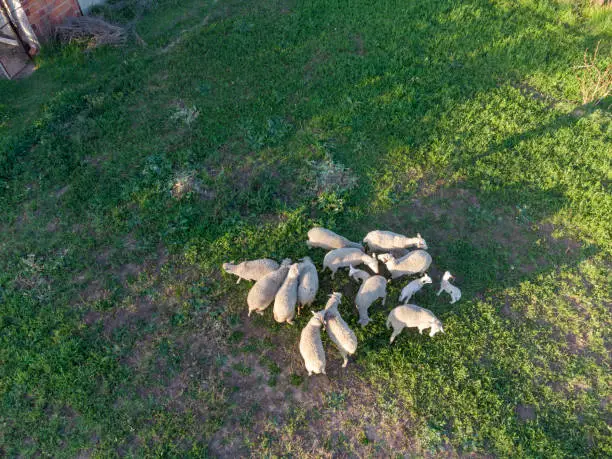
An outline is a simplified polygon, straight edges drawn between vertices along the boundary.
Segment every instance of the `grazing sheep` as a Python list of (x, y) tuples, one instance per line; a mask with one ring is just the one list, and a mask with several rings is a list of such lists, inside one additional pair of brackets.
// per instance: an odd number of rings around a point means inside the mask
[(253, 311), (262, 314), (265, 309), (272, 303), (280, 287), (284, 281), (288, 273), (291, 260), (289, 259), (284, 259), (281, 263), (279, 269), (268, 274), (256, 282), (249, 292), (247, 300), (249, 311), (248, 315), (250, 316)]
[(339, 268), (347, 267), (351, 265), (358, 265), (363, 263), (367, 265), (370, 269), (376, 273), (378, 273), (378, 261), (374, 258), (362, 252), (361, 250), (353, 248), (342, 248), (336, 249), (330, 251), (325, 255), (323, 263), (323, 269), (328, 268), (332, 273), (332, 279)]
[(292, 325), (294, 316), (298, 293), (298, 285), (299, 271), (298, 264), (296, 263), (290, 267), (287, 275), (275, 297), (273, 311), (273, 315), (275, 320), (280, 323), (285, 322)]
[(313, 316), (301, 333), (299, 347), (301, 356), (303, 357), (308, 375), (317, 374), (321, 373), (325, 374), (326, 359), (321, 338), (321, 328), (324, 324), (324, 315), (320, 312), (313, 312)]
[(371, 277), (371, 275), (365, 271), (358, 269), (355, 268), (351, 265), (349, 265), (349, 277), (352, 277), (355, 281), (359, 282), (360, 281), (364, 281)]
[(450, 305), (452, 304), (461, 299), (461, 292), (459, 288), (455, 286), (450, 283), (450, 279), (454, 279), (455, 277), (451, 275), (450, 271), (446, 271), (443, 276), (441, 283), (440, 289), (437, 294), (438, 296), (443, 292), (441, 291), (446, 291), (451, 297)]
[(385, 264), (393, 279), (406, 275), (410, 275), (420, 273), (424, 273), (429, 267), (432, 261), (431, 257), (425, 250), (414, 250), (401, 258), (397, 259), (388, 253), (378, 255), (378, 259)]
[(319, 286), (319, 281), (317, 271), (315, 266), (310, 258), (311, 257), (305, 257), (300, 260), (299, 267), (298, 300), (298, 314), (299, 314), (302, 306), (308, 306), (312, 304), (316, 296)]
[(347, 324), (342, 318), (338, 310), (338, 304), (341, 302), (342, 294), (337, 292), (331, 294), (323, 312), (327, 334), (338, 349), (343, 359), (343, 363), (342, 367), (346, 367), (348, 360), (348, 356), (354, 354), (357, 348), (357, 338), (354, 332), (349, 328)]
[(432, 278), (426, 274), (418, 279), (412, 281), (405, 286), (402, 290), (399, 299), (400, 302), (408, 302), (412, 296), (414, 294), (420, 290), (426, 284), (432, 284)]
[(361, 244), (353, 242), (344, 237), (337, 234), (327, 229), (319, 227), (314, 227), (308, 233), (309, 240), (306, 243), (310, 248), (317, 247), (329, 250), (348, 247), (353, 248), (357, 248), (363, 251), (363, 247)]
[(390, 313), (386, 322), (387, 328), (393, 327), (393, 332), (390, 339), (391, 344), (396, 337), (402, 331), (404, 327), (418, 327), (420, 334), (424, 329), (431, 328), (429, 336), (432, 337), (439, 332), (444, 332), (441, 321), (435, 317), (431, 311), (412, 304), (405, 304), (394, 308)]
[(360, 287), (355, 299), (355, 304), (359, 313), (359, 322), (364, 328), (370, 321), (368, 314), (368, 309), (374, 301), (382, 297), (382, 304), (385, 305), (386, 296), (387, 292), (386, 291), (387, 280), (382, 276), (376, 275), (365, 280)]
[(364, 239), (363, 242), (368, 245), (369, 249), (375, 252), (388, 252), (397, 249), (402, 249), (415, 246), (420, 249), (428, 249), (427, 245), (424, 239), (417, 232), (417, 237), (411, 238), (393, 232), (376, 230), (368, 233)]
[(237, 285), (242, 279), (258, 281), (266, 275), (278, 269), (280, 265), (274, 260), (265, 258), (256, 260), (244, 261), (238, 264), (228, 263), (223, 263), (222, 267), (227, 273), (236, 275), (238, 278)]

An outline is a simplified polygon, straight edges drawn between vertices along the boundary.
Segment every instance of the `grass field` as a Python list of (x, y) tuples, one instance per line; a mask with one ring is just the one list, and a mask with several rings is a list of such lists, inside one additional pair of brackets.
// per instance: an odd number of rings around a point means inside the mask
[[(87, 49), (84, 45), (48, 46), (38, 58), (38, 70), (29, 80), (0, 82), (0, 456), (320, 456), (393, 456), (608, 457), (612, 455), (610, 361), (612, 218), (612, 132), (610, 96), (596, 103), (583, 103), (578, 78), (585, 48), (591, 52), (600, 41), (599, 67), (612, 63), (612, 9), (590, 7), (588, 1), (501, 0), (351, 1), (239, 0), (115, 2), (97, 9), (113, 22), (133, 23), (145, 46), (132, 39), (126, 47)], [(335, 290), (344, 293), (341, 314), (358, 335), (359, 349), (347, 368), (327, 339), (328, 376), (307, 377), (298, 350), (299, 334), (311, 313), (301, 314), (295, 327), (276, 325), (269, 310), (263, 317), (246, 318), (248, 284), (221, 272), (221, 262), (266, 256), (275, 258), (311, 256), (320, 269), (324, 251), (305, 247), (306, 232), (316, 223), (356, 240), (376, 228), (423, 235), (431, 250), (434, 285), (417, 294), (415, 303), (432, 310), (443, 322), (446, 333), (433, 337), (405, 330), (391, 347), (384, 323), (405, 282), (391, 282), (386, 307), (377, 303), (369, 310), (373, 322), (362, 330), (352, 302), (358, 286), (343, 271), (333, 279), (322, 274), (317, 307)], [(452, 306), (447, 296), (434, 296), (439, 277), (446, 268), (455, 274), (464, 298)]]

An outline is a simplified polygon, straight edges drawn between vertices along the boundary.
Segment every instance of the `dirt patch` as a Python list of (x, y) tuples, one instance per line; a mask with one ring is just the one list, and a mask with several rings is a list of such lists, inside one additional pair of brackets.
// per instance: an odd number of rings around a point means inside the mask
[(367, 53), (365, 48), (364, 43), (363, 37), (359, 34), (356, 34), (353, 38), (355, 49), (355, 53), (360, 56), (365, 56)]
[(110, 290), (106, 289), (99, 280), (91, 281), (83, 291), (79, 293), (77, 302), (93, 302), (108, 299), (111, 293)]
[[(547, 268), (551, 263), (543, 256), (548, 253), (573, 259), (580, 255), (581, 244), (567, 239), (558, 239), (553, 236), (555, 229), (551, 224), (538, 225), (536, 229), (521, 220), (523, 217), (521, 209), (503, 208), (492, 208), (483, 204), (472, 190), (444, 186), (444, 181), (439, 180), (432, 186), (421, 184), (410, 205), (402, 207), (380, 217), (381, 226), (403, 234), (413, 234), (420, 231), (424, 238), (429, 241), (443, 241), (451, 239), (469, 241), (473, 246), (483, 248), (498, 247), (500, 251), (504, 251), (511, 269), (523, 274), (530, 274)], [(427, 222), (427, 228), (422, 227), (419, 221)]]
[(523, 405), (521, 404), (516, 406), (515, 411), (519, 419), (524, 422), (534, 420), (536, 417), (536, 415), (534, 407), (530, 405)]
[(157, 312), (157, 307), (148, 297), (143, 297), (137, 299), (133, 304), (126, 308), (118, 308), (103, 314), (97, 311), (90, 311), (85, 314), (83, 318), (84, 323), (91, 326), (95, 324), (99, 321), (102, 321), (104, 335), (108, 338), (112, 335), (113, 331), (121, 327), (127, 327), (141, 320), (146, 321), (150, 321)]
[(60, 225), (60, 221), (59, 218), (55, 218), (47, 224), (46, 229), (47, 232), (52, 232), (52, 233), (57, 231)]
[[(377, 392), (359, 377), (360, 370), (353, 360), (346, 369), (341, 367), (341, 359), (335, 350), (328, 349), (327, 375), (306, 376), (295, 336), (290, 329), (273, 332), (256, 324), (251, 320), (245, 320), (242, 330), (244, 336), (237, 346), (240, 351), (228, 357), (220, 370), (227, 384), (232, 388), (229, 401), (235, 408), (223, 428), (214, 436), (209, 445), (212, 454), (221, 457), (236, 457), (247, 454), (284, 454), (311, 455), (328, 457), (334, 454), (345, 456), (356, 455), (362, 457), (374, 454), (413, 453), (417, 450), (411, 434), (411, 416), (407, 411), (393, 417), (377, 406)], [(248, 443), (259, 445), (254, 449), (245, 447), (245, 437)]]
[(519, 314), (511, 308), (510, 297), (506, 296), (504, 303), (500, 311), (502, 315), (510, 319), (515, 320), (519, 318)]
[(304, 67), (304, 79), (308, 81), (312, 79), (317, 71), (319, 67), (329, 60), (330, 55), (324, 51), (318, 50), (309, 60)]

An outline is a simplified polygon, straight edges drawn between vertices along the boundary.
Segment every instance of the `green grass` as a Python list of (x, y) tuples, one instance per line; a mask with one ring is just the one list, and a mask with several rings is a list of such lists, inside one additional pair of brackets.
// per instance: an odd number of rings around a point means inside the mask
[[(337, 2), (157, 0), (144, 9), (137, 2), (98, 8), (111, 20), (126, 23), (136, 19), (136, 31), (147, 44), (89, 50), (76, 46), (48, 45), (37, 59), (39, 69), (30, 79), (0, 83), (0, 456), (138, 455), (363, 455), (470, 453), (520, 457), (610, 456), (610, 268), (612, 215), (610, 99), (583, 106), (575, 73), (585, 49), (600, 43), (601, 66), (611, 63), (612, 11), (588, 6), (589, 2), (506, 0)], [(332, 280), (322, 275), (318, 306), (333, 289), (345, 293), (340, 311), (359, 336), (359, 350), (344, 372), (337, 353), (326, 340), (329, 379), (306, 376), (295, 344), (310, 312), (299, 317), (294, 327), (276, 325), (270, 315), (246, 319), (247, 284), (219, 272), (221, 262), (266, 256), (276, 258), (310, 256), (320, 268), (324, 252), (305, 247), (306, 232), (318, 223), (357, 241), (375, 227), (424, 236), (432, 250), (434, 286), (417, 293), (415, 302), (436, 312), (447, 332), (432, 339), (407, 330), (389, 347), (384, 321), (405, 283), (393, 281), (386, 306), (373, 305), (369, 327), (359, 328), (352, 300), (358, 287), (343, 273)], [(436, 276), (448, 269), (456, 275), (464, 297), (454, 306), (435, 294)]]

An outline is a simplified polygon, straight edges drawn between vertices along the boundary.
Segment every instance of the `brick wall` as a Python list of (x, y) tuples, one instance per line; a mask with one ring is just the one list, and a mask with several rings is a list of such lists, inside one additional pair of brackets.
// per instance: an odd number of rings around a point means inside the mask
[(73, 16), (78, 16), (82, 14), (77, 0), (22, 0), (22, 5), (30, 22), (36, 34), (41, 38), (49, 35), (53, 30), (54, 26), (62, 22), (66, 17)]

